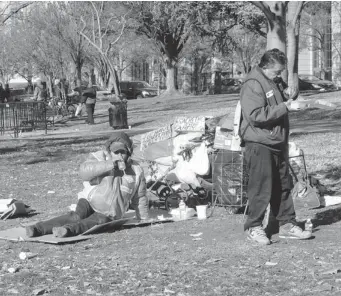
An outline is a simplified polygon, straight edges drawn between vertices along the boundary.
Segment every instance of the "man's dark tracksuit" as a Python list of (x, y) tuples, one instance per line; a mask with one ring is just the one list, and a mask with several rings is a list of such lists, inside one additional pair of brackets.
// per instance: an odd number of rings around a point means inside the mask
[(251, 227), (260, 226), (264, 217), (267, 206), (270, 203), (272, 211), (281, 226), (289, 222), (295, 223), (295, 212), (291, 194), (292, 182), (289, 174), (288, 157), (288, 135), (289, 129), (288, 110), (284, 102), (283, 95), (274, 82), (266, 77), (258, 66), (255, 66), (246, 78), (241, 91), (241, 104), (242, 112), (241, 133), (245, 142), (245, 158), (249, 175), (247, 194), (249, 202), (249, 213), (248, 218), (244, 226), (245, 231)]

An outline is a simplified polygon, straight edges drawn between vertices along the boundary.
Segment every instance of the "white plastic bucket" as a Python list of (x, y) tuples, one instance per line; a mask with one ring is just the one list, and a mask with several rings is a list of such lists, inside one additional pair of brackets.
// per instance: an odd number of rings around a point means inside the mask
[(200, 206), (196, 206), (197, 216), (199, 220), (202, 220), (207, 219), (207, 213), (206, 215), (207, 205), (198, 205)]

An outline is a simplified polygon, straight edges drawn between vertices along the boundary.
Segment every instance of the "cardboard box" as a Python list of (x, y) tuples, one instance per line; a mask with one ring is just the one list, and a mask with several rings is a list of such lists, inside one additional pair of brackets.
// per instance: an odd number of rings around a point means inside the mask
[(241, 151), (241, 147), (240, 146), (241, 140), (239, 136), (240, 135), (235, 135), (234, 136), (233, 131), (226, 130), (221, 128), (222, 127), (217, 126), (216, 129), (214, 143), (214, 148), (217, 149), (221, 149), (235, 151)]
[(217, 126), (216, 129), (215, 133), (214, 146), (215, 149), (221, 149), (230, 150), (232, 142), (232, 131), (225, 130), (225, 129), (222, 131), (221, 127)]

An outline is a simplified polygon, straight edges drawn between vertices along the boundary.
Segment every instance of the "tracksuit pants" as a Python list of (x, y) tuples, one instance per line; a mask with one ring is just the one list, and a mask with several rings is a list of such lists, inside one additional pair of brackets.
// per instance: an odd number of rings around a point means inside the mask
[(261, 226), (269, 202), (273, 214), (278, 221), (280, 226), (290, 222), (296, 224), (296, 216), (293, 201), (291, 194), (292, 184), (292, 179), (289, 173), (289, 168), (288, 161), (282, 152), (278, 154), (265, 146), (255, 143), (247, 142), (245, 146), (245, 152), (244, 152), (249, 178), (247, 190), (247, 194), (249, 206), (249, 212), (247, 220), (244, 225), (244, 230), (257, 226)]

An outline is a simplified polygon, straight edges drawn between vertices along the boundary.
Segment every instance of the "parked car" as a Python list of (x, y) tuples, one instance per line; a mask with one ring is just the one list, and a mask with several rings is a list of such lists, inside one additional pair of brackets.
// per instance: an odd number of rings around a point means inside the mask
[[(129, 101), (129, 99), (141, 99), (149, 97), (153, 97), (157, 96), (157, 88), (153, 87), (146, 82), (144, 81), (121, 81), (120, 84), (121, 93), (125, 95)], [(112, 93), (115, 93), (114, 89), (112, 89)]]
[(310, 91), (308, 90), (314, 91), (318, 91), (322, 92), (327, 91), (336, 91), (340, 89), (340, 87), (339, 87), (332, 82), (327, 80), (323, 80), (313, 75), (299, 75), (299, 87), (301, 91)]
[(241, 89), (242, 83), (242, 79), (240, 78), (224, 78), (226, 79), (222, 79), (221, 86), (221, 93), (239, 93)]
[(100, 99), (103, 98), (107, 97), (106, 96), (111, 94), (112, 93), (108, 90), (98, 85), (94, 85), (91, 87), (95, 88), (96, 92), (96, 97)]

